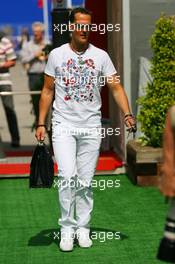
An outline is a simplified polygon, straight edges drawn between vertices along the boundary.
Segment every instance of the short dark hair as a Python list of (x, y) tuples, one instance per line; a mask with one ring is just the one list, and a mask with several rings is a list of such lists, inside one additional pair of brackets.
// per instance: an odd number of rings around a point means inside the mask
[(74, 8), (71, 12), (69, 16), (69, 20), (72, 24), (73, 23), (75, 19), (75, 15), (78, 13), (89, 15), (92, 17), (92, 12), (86, 9), (87, 8), (80, 7), (76, 7), (78, 8)]

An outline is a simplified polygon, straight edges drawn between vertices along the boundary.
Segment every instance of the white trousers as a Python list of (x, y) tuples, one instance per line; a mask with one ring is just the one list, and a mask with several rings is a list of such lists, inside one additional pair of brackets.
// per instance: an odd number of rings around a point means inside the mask
[(97, 162), (98, 161), (101, 138), (100, 134), (94, 132), (88, 129), (80, 128), (76, 128), (69, 125), (57, 122), (53, 122), (53, 131), (52, 136), (54, 153), (56, 161), (58, 165), (58, 172), (59, 186), (58, 190), (59, 194), (59, 200), (61, 213), (61, 217), (58, 222), (61, 227), (62, 232), (70, 230), (70, 231), (74, 231), (78, 228), (82, 228), (89, 229), (89, 225), (93, 206), (93, 194), (91, 186), (91, 182), (94, 175)]

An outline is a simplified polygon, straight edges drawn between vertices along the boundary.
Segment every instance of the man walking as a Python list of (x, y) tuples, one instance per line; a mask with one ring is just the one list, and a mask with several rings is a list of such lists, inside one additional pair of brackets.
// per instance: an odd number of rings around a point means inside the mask
[[(4, 33), (0, 31), (0, 92), (11, 92), (12, 90), (12, 83), (10, 79), (10, 74), (9, 69), (14, 66), (15, 66), (16, 62), (16, 55), (14, 51), (13, 46), (11, 42), (8, 38), (6, 38)], [(20, 139), (18, 127), (17, 119), (14, 107), (13, 97), (10, 95), (6, 96), (2, 96), (2, 101), (6, 116), (11, 137), (11, 146), (14, 147), (19, 147), (20, 145)]]
[(72, 32), (72, 37), (70, 43), (65, 44), (60, 47), (55, 49), (50, 53), (45, 70), (45, 80), (39, 104), (39, 119), (36, 132), (36, 139), (43, 140), (45, 136), (45, 121), (48, 110), (52, 102), (54, 96), (52, 125), (53, 127), (53, 135), (52, 135), (54, 154), (59, 167), (59, 179), (61, 183), (59, 190), (59, 199), (61, 211), (61, 217), (58, 222), (61, 226), (61, 234), (60, 249), (64, 251), (71, 251), (73, 248), (73, 240), (75, 233), (80, 247), (87, 248), (93, 245), (89, 237), (90, 225), (90, 217), (93, 207), (93, 199), (92, 195), (91, 182), (94, 175), (99, 153), (101, 138), (100, 133), (96, 133), (101, 127), (101, 100), (100, 91), (101, 89), (99, 79), (102, 75), (105, 77), (108, 86), (112, 92), (117, 103), (125, 115), (126, 124), (130, 129), (135, 123), (134, 119), (130, 111), (127, 98), (123, 89), (116, 81), (116, 71), (107, 53), (89, 43), (89, 31), (91, 24), (91, 13), (87, 10), (83, 8), (75, 8), (70, 15), (70, 29)]

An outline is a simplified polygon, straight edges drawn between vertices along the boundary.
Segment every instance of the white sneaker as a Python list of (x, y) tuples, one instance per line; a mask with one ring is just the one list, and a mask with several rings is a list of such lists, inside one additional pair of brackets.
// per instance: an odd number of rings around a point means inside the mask
[(74, 234), (72, 233), (61, 233), (61, 240), (59, 246), (61, 251), (65, 251), (69, 252), (67, 251), (71, 251), (73, 250), (74, 242)]
[(91, 247), (93, 243), (92, 244), (92, 240), (89, 237), (89, 229), (82, 228), (78, 228), (80, 229), (77, 229), (76, 234), (79, 246), (83, 248), (87, 248)]

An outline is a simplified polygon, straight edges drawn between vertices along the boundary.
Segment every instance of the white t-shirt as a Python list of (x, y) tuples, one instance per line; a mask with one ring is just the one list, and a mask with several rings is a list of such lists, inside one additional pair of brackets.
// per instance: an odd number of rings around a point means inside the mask
[(55, 78), (55, 99), (53, 105), (53, 121), (69, 124), (78, 127), (97, 127), (101, 126), (101, 98), (100, 91), (105, 78), (116, 73), (116, 70), (107, 52), (94, 46), (95, 45), (90, 44), (87, 50), (81, 55), (79, 55), (73, 51), (68, 43), (51, 51), (45, 69), (46, 74)]

